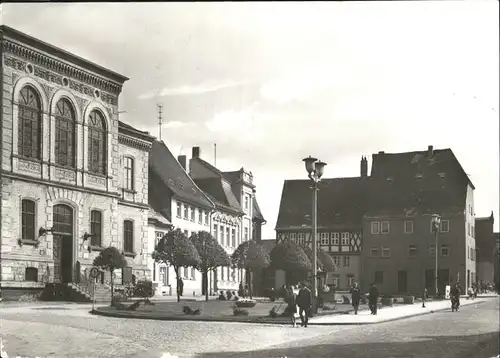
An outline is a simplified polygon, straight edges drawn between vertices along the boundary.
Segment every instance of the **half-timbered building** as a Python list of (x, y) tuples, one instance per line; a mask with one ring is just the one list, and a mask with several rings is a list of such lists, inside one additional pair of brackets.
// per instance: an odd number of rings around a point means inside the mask
[[(320, 249), (330, 254), (337, 265), (337, 271), (327, 274), (326, 284), (341, 289), (347, 289), (356, 281), (360, 280), (361, 266), (360, 256), (363, 244), (362, 221), (369, 188), (369, 179), (366, 175), (366, 158), (361, 161), (361, 177), (324, 179), (319, 183), (317, 217), (318, 232), (317, 239), (317, 244)], [(276, 229), (276, 243), (288, 241), (303, 245), (312, 246), (312, 183), (308, 180), (285, 180), (282, 193)]]

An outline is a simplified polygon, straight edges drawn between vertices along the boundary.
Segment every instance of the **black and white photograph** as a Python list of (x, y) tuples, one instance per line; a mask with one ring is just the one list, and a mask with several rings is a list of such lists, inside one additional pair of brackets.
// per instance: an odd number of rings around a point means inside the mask
[(493, 0), (413, 1), (169, 2), (7, 2), (0, 4), (1, 73), (0, 160), (0, 358), (84, 357), (135, 358), (500, 358), (500, 263), (499, 2)]

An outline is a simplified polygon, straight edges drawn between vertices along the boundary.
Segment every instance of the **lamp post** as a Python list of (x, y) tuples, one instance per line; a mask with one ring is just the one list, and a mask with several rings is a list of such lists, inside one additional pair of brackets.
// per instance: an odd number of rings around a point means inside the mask
[(313, 313), (317, 313), (317, 198), (318, 184), (320, 181), (324, 171), (325, 163), (309, 156), (308, 158), (303, 159), (308, 176), (313, 183), (312, 190), (312, 250), (313, 254), (312, 271), (312, 297), (313, 295), (312, 309)]
[(432, 225), (435, 237), (435, 292), (436, 298), (438, 295), (438, 258), (439, 250), (438, 241), (440, 225), (441, 219), (439, 215), (433, 213), (432, 218)]

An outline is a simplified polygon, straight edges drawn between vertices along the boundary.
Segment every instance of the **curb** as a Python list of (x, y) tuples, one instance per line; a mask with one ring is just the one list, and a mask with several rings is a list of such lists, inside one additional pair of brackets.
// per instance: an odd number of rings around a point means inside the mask
[[(353, 325), (351, 326), (369, 325), (385, 323), (406, 319), (429, 314), (439, 312), (450, 310), (448, 306), (447, 308), (442, 308), (429, 311), (425, 312), (421, 312), (403, 316), (391, 318), (375, 322), (338, 322), (334, 323), (322, 322), (309, 322), (308, 325), (322, 326)], [(476, 304), (480, 304), (488, 302), (486, 299), (482, 301), (476, 302)], [(465, 305), (466, 307), (473, 303)]]
[(133, 319), (156, 320), (166, 321), (189, 322), (209, 322), (232, 323), (241, 323), (245, 324), (249, 323), (253, 324), (270, 325), (276, 326), (277, 325), (288, 325), (290, 321), (284, 322), (260, 321), (254, 320), (250, 320), (246, 321), (240, 320), (222, 319), (214, 317), (200, 317), (192, 318), (189, 316), (176, 316), (178, 317), (170, 316), (139, 316), (127, 313), (118, 313), (102, 311), (97, 308), (94, 311), (90, 310), (89, 313), (95, 315), (118, 318)]

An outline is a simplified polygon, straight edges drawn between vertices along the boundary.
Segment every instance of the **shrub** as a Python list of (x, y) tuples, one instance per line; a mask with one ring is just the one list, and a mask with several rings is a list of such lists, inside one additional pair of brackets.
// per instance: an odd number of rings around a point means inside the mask
[(39, 300), (39, 294), (24, 294), (20, 296), (18, 300), (20, 302), (34, 302), (38, 300)]
[(124, 294), (120, 293), (115, 293), (113, 297), (112, 304), (125, 301), (127, 300), (127, 298)]
[(146, 280), (140, 280), (135, 284), (134, 291), (134, 295), (135, 297), (139, 297), (148, 298), (154, 296), (154, 292), (153, 285), (152, 281)]
[(234, 306), (233, 311), (234, 316), (248, 316), (249, 314), (248, 310), (243, 309), (241, 308), (235, 307)]
[(275, 318), (278, 317), (277, 306), (273, 306), (273, 307), (269, 312), (269, 317)]
[(322, 308), (323, 310), (327, 311), (331, 311), (336, 309), (336, 305), (332, 305), (324, 304)]
[(183, 310), (184, 314), (189, 315), (200, 315), (201, 313), (201, 309), (192, 310), (189, 306), (183, 306)]
[(243, 307), (250, 308), (254, 307), (257, 303), (256, 301), (252, 300), (245, 299), (241, 299), (235, 302), (235, 304), (239, 307)]

